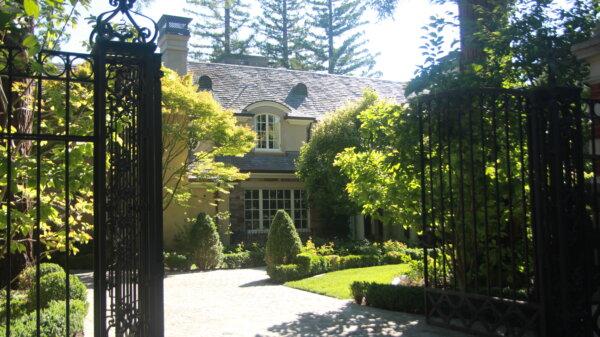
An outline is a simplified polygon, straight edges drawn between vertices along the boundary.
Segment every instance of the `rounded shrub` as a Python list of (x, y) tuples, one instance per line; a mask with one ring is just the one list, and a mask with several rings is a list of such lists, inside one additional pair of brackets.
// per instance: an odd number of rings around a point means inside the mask
[[(37, 269), (35, 265), (32, 265), (25, 268), (21, 273), (18, 278), (18, 284), (20, 289), (29, 289), (35, 286), (36, 280)], [(46, 275), (57, 272), (64, 272), (64, 269), (60, 265), (53, 263), (41, 263), (39, 267), (40, 267), (40, 278)]]
[[(51, 301), (48, 306), (40, 311), (41, 318), (40, 323), (40, 336), (48, 337), (53, 336), (67, 336), (66, 315), (66, 301)], [(88, 303), (80, 300), (70, 300), (69, 320), (70, 324), (69, 331), (71, 336), (83, 336), (84, 323), (88, 308)], [(29, 337), (37, 335), (37, 322), (36, 318), (37, 314), (33, 311), (14, 320), (11, 326), (11, 337)], [(4, 337), (4, 329), (0, 329), (0, 337)]]
[(273, 266), (283, 264), (288, 264), (293, 263), (296, 257), (302, 251), (302, 244), (293, 222), (289, 215), (283, 210), (278, 210), (270, 227), (266, 244), (265, 259), (267, 266)]
[(195, 222), (187, 224), (178, 234), (175, 239), (179, 249), (194, 262), (198, 269), (203, 270), (209, 270), (217, 268), (222, 263), (223, 257), (223, 247), (220, 240), (216, 224), (210, 216), (204, 213), (200, 213), (196, 218)]
[[(40, 280), (40, 291), (39, 295), (40, 303), (40, 307), (44, 308), (48, 306), (51, 301), (62, 301), (66, 300), (66, 275), (64, 271), (60, 271), (44, 275)], [(69, 292), (71, 300), (79, 300), (85, 302), (87, 299), (87, 288), (77, 276), (73, 275), (69, 275)], [(37, 302), (36, 304), (37, 293), (35, 285), (28, 290), (28, 303), (30, 308), (36, 308)]]
[(191, 268), (191, 263), (185, 255), (174, 252), (164, 252), (164, 264), (166, 268), (172, 271), (189, 271)]

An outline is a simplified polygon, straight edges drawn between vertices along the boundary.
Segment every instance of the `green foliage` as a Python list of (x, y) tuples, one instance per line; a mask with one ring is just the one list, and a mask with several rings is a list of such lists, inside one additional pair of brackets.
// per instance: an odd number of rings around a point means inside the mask
[(401, 252), (393, 251), (389, 251), (384, 254), (382, 258), (382, 262), (385, 264), (396, 264), (405, 263), (411, 260), (410, 256)]
[(300, 270), (299, 266), (295, 264), (285, 264), (281, 265), (267, 266), (267, 272), (272, 281), (279, 283), (284, 283), (288, 281), (300, 279), (306, 277)]
[[(173, 201), (184, 206), (189, 206), (190, 194), (188, 176), (192, 176), (211, 197), (217, 194), (227, 194), (233, 186), (233, 182), (246, 179), (249, 175), (240, 173), (237, 167), (214, 161), (215, 155), (238, 156), (247, 153), (254, 145), (254, 132), (247, 127), (239, 125), (232, 111), (223, 109), (210, 92), (198, 92), (191, 75), (181, 76), (169, 69), (163, 68), (162, 86), (163, 142), (163, 181), (164, 187), (163, 206), (165, 210)], [(198, 150), (200, 144), (211, 146), (203, 146)]]
[[(474, 17), (463, 18), (462, 23), (450, 15), (443, 17), (433, 17), (430, 24), (425, 27), (423, 47), (425, 62), (419, 69), (416, 76), (406, 87), (407, 94), (434, 90), (464, 87), (499, 87), (512, 88), (516, 87), (557, 85), (562, 86), (581, 86), (588, 72), (587, 66), (575, 58), (571, 51), (572, 45), (589, 39), (598, 21), (599, 6), (596, 0), (568, 1), (562, 2), (552, 1), (510, 0), (496, 2), (490, 1), (472, 2)], [(458, 23), (468, 36), (461, 43), (461, 48), (479, 56), (465, 63), (465, 55), (460, 54), (461, 50), (455, 49), (449, 52), (443, 48), (447, 44), (443, 41), (444, 31), (447, 27), (451, 29)], [(456, 71), (460, 64), (462, 72)]]
[(253, 35), (247, 38), (242, 38), (241, 35), (248, 26), (250, 21), (249, 14), (249, 5), (243, 0), (186, 0), (189, 6), (183, 10), (195, 19), (192, 28), (192, 33), (200, 37), (204, 40), (199, 44), (193, 43), (192, 57), (197, 60), (202, 60), (208, 57), (212, 60), (218, 59), (220, 57), (235, 54), (245, 54), (254, 39)]
[(216, 225), (211, 217), (201, 212), (194, 222), (188, 223), (182, 227), (175, 237), (175, 246), (178, 247), (178, 251), (185, 255), (201, 270), (209, 270), (217, 268), (221, 264), (223, 257), (223, 247), (219, 237)]
[(250, 254), (249, 250), (244, 252), (230, 253), (224, 253), (223, 259), (222, 268), (227, 269), (236, 269), (249, 267), (250, 261)]
[[(32, 206), (36, 195), (37, 165), (37, 158), (32, 152), (32, 142), (23, 140), (15, 142), (14, 146), (20, 149), (12, 158), (12, 175), (14, 183), (12, 187), (12, 197), (8, 197), (7, 175), (8, 171), (6, 163), (0, 163), (0, 198), (11, 202), (11, 247), (4, 244), (0, 247), (0, 258), (7, 254), (20, 254), (26, 257), (28, 263), (32, 264), (36, 258), (34, 251), (34, 227), (36, 223), (38, 209)], [(41, 142), (40, 147), (40, 170), (42, 174), (39, 181), (40, 191), (40, 230), (41, 254), (43, 258), (49, 258), (54, 252), (66, 252), (65, 209), (64, 201), (65, 193), (65, 146), (59, 142)], [(93, 156), (93, 143), (74, 142), (69, 144), (70, 163), (69, 168), (69, 198), (70, 254), (78, 254), (80, 246), (88, 243), (91, 239), (93, 207), (92, 199), (93, 169), (91, 163)], [(92, 85), (74, 81), (70, 86), (70, 132), (74, 135), (88, 135), (93, 133), (93, 104)], [(64, 95), (64, 83), (56, 81), (45, 81), (40, 103), (42, 111), (46, 111), (41, 124), (42, 132), (50, 134), (64, 132), (66, 109)], [(14, 111), (32, 112), (30, 103), (35, 92), (31, 90), (30, 83), (19, 81), (12, 86), (13, 96), (21, 98), (15, 104)], [(7, 202), (0, 207), (0, 242), (6, 242), (6, 222)], [(91, 71), (87, 66), (75, 67), (74, 73), (84, 76), (89, 75)], [(0, 144), (0, 153), (6, 153), (6, 144)]]
[[(53, 336), (67, 336), (66, 315), (66, 301), (53, 301), (49, 303), (48, 307), (40, 311), (40, 336), (48, 337)], [(11, 337), (27, 337), (36, 336), (37, 332), (37, 315), (35, 311), (19, 317), (11, 322)], [(83, 333), (84, 323), (88, 308), (85, 301), (75, 299), (70, 301), (70, 314), (69, 319), (70, 323), (69, 330), (73, 336), (78, 335)], [(5, 326), (0, 325), (0, 337), (4, 337), (6, 332)]]
[(370, 282), (354, 282), (351, 286), (351, 290), (355, 301), (358, 305), (364, 303), (369, 306), (388, 310), (399, 311), (416, 314), (423, 314), (425, 309), (424, 296), (424, 289), (421, 287), (406, 286), (374, 283)]
[(348, 217), (356, 214), (358, 210), (357, 203), (350, 201), (346, 188), (349, 179), (341, 173), (339, 167), (333, 166), (336, 155), (347, 148), (360, 147), (359, 127), (360, 123), (358, 117), (361, 112), (368, 109), (377, 102), (377, 95), (372, 91), (366, 91), (360, 101), (354, 102), (332, 113), (317, 125), (313, 131), (310, 139), (301, 149), (297, 164), (296, 174), (305, 183), (311, 206), (319, 209), (331, 233), (323, 233), (329, 235), (347, 232), (347, 221)]
[(302, 244), (292, 219), (290, 217), (284, 210), (278, 210), (269, 229), (266, 246), (265, 255), (265, 262), (271, 267), (282, 264), (288, 264), (294, 262), (296, 256), (301, 252)]
[(185, 255), (174, 252), (164, 252), (164, 264), (167, 269), (173, 271), (189, 271), (192, 266), (192, 262)]
[(302, 69), (306, 68), (306, 54), (304, 42), (306, 38), (306, 30), (303, 23), (303, 16), (304, 10), (302, 1), (298, 0), (259, 0), (262, 13), (258, 18), (254, 28), (261, 36), (261, 40), (257, 42), (257, 46), (261, 54), (267, 58), (273, 67), (283, 67), (289, 69)]
[[(45, 308), (53, 301), (62, 301), (66, 300), (67, 293), (66, 289), (66, 275), (64, 271), (47, 274), (40, 279), (40, 291), (39, 295), (40, 301), (40, 307)], [(86, 303), (87, 297), (87, 289), (85, 285), (76, 275), (69, 275), (69, 294), (71, 300), (79, 300)], [(34, 286), (30, 288), (29, 287), (27, 295), (29, 308), (34, 309), (37, 305), (36, 299), (37, 295), (36, 287)]]
[(312, 7), (309, 20), (312, 28), (309, 34), (310, 40), (306, 47), (312, 52), (312, 67), (316, 70), (326, 70), (331, 74), (358, 74), (364, 76), (372, 76), (380, 74), (373, 71), (376, 55), (371, 54), (365, 45), (369, 42), (364, 36), (364, 32), (359, 30), (366, 22), (362, 19), (366, 8), (366, 2), (361, 0), (309, 0)]
[[(18, 283), (19, 289), (29, 289), (35, 286), (36, 281), (37, 269), (35, 265), (32, 265), (25, 268), (21, 273), (18, 278)], [(64, 272), (64, 269), (60, 265), (52, 263), (40, 263), (39, 267), (40, 271), (40, 278), (52, 273), (59, 272)]]
[(85, 9), (89, 8), (90, 0), (82, 0), (75, 3), (70, 1), (24, 0), (9, 0), (0, 2), (0, 40), (6, 44), (11, 44), (20, 45), (26, 48), (28, 52), (26, 56), (33, 58), (38, 51), (43, 48), (50, 49), (56, 49), (60, 43), (67, 41), (69, 37), (68, 30), (62, 27), (74, 27), (83, 11), (79, 10), (71, 12), (76, 3), (81, 8)]
[(359, 118), (361, 124), (359, 132), (362, 147), (348, 147), (337, 155), (334, 164), (345, 175), (347, 182), (345, 188), (353, 203), (360, 205), (362, 213), (370, 215), (373, 219), (382, 221), (383, 223), (400, 225), (406, 228), (418, 228), (420, 221), (420, 177), (419, 170), (420, 166), (417, 155), (419, 148), (418, 124), (405, 106), (391, 104), (384, 101), (378, 101), (360, 113)]
[(340, 269), (345, 269), (365, 267), (374, 266), (381, 264), (381, 255), (349, 255), (340, 257)]
[[(12, 290), (11, 293), (10, 310), (12, 317), (18, 317), (26, 314), (29, 310), (27, 294), (22, 291), (16, 290)], [(6, 290), (2, 289), (0, 292), (0, 318), (6, 318), (6, 311), (7, 307), (6, 302)], [(0, 322), (1, 324), (5, 322)]]

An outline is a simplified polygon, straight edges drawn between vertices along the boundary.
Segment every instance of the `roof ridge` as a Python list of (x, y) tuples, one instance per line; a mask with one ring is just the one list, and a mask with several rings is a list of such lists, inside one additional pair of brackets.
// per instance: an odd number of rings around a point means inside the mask
[(298, 70), (282, 68), (275, 68), (255, 66), (233, 64), (209, 62), (188, 61), (188, 64), (209, 65), (246, 68), (263, 70), (268, 71), (277, 71), (295, 73), (299, 73), (315, 75), (326, 77), (336, 77), (354, 79), (360, 79), (372, 81), (383, 82), (387, 82), (397, 84), (406, 84), (409, 82), (403, 81), (399, 81), (383, 79), (373, 78), (362, 76), (357, 76), (337, 74), (322, 73), (320, 72), (308, 70)]

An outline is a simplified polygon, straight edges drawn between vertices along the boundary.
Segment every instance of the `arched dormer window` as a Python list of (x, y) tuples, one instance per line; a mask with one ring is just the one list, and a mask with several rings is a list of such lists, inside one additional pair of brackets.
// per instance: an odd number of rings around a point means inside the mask
[(280, 134), (281, 130), (280, 123), (280, 117), (276, 115), (270, 114), (259, 114), (255, 116), (255, 130), (257, 134), (257, 142), (256, 149), (263, 150), (280, 150)]
[(199, 83), (199, 89), (202, 91), (212, 91), (212, 81), (210, 77), (205, 75), (201, 76), (199, 79), (198, 85)]
[(292, 89), (292, 93), (296, 95), (304, 97), (308, 96), (308, 91), (307, 86), (303, 83), (297, 83)]

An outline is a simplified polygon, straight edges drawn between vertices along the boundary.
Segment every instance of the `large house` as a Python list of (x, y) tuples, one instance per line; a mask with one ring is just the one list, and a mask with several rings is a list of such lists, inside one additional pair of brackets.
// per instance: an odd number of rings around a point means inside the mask
[[(223, 157), (218, 160), (237, 166), (242, 172), (250, 173), (250, 178), (238, 184), (218, 207), (229, 210), (231, 236), (224, 241), (259, 240), (264, 239), (271, 221), (278, 209), (285, 209), (292, 216), (300, 234), (317, 236), (326, 224), (320, 221), (318, 207), (309, 207), (304, 187), (295, 174), (295, 162), (302, 144), (310, 138), (312, 128), (327, 114), (341, 107), (348, 102), (359, 99), (366, 88), (374, 89), (380, 96), (400, 102), (404, 101), (404, 83), (376, 79), (334, 75), (313, 72), (268, 68), (266, 58), (252, 56), (223, 58), (219, 63), (188, 62), (189, 18), (163, 16), (159, 22), (160, 37), (158, 42), (165, 66), (176, 70), (181, 74), (192, 73), (199, 90), (209, 90), (224, 108), (233, 110), (239, 121), (252, 127), (258, 135), (255, 148), (243, 157)], [(348, 221), (355, 238), (393, 236), (380, 225), (372, 224), (360, 215)], [(174, 233), (177, 223), (182, 223), (186, 217), (178, 206), (172, 206), (165, 212), (165, 236), (168, 244)], [(213, 213), (217, 211), (213, 206), (195, 204), (193, 211)], [(199, 188), (194, 193), (197, 199), (204, 192)]]

